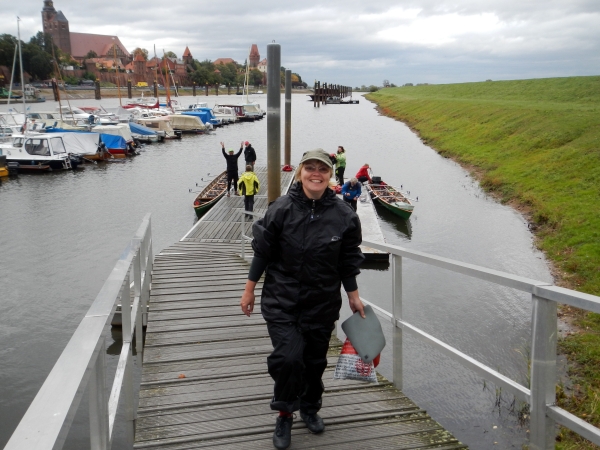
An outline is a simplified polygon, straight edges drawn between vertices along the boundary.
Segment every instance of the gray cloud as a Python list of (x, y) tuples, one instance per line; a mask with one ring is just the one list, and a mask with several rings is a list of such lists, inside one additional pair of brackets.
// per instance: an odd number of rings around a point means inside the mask
[[(399, 85), (408, 82), (430, 82), (434, 83), (500, 79), (599, 74), (600, 67), (600, 4), (595, 0), (506, 0), (499, 2), (480, 0), (379, 0), (372, 2), (358, 0), (321, 2), (314, 0), (292, 3), (270, 0), (257, 0), (251, 3), (180, 0), (172, 3), (155, 0), (140, 2), (84, 2), (73, 0), (55, 0), (55, 7), (67, 16), (72, 31), (117, 35), (130, 50), (138, 46), (152, 50), (154, 44), (159, 54), (165, 49), (181, 55), (187, 44), (195, 58), (202, 60), (231, 57), (241, 62), (246, 58), (250, 44), (257, 43), (262, 56), (266, 56), (266, 44), (275, 39), (282, 47), (282, 64), (301, 74), (309, 84), (315, 79), (349, 85), (380, 84), (384, 78)], [(41, 1), (18, 5), (21, 11), (5, 9), (0, 22), (2, 32), (16, 34), (16, 15), (21, 14), (21, 37), (26, 40), (41, 29)]]

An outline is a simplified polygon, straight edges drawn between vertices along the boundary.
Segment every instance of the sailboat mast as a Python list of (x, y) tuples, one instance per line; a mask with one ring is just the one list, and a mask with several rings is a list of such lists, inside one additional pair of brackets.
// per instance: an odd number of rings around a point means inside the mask
[(157, 103), (160, 104), (159, 96), (158, 83), (158, 77), (159, 65), (157, 56), (156, 51), (156, 47), (154, 43), (154, 58), (156, 66), (155, 69), (155, 80), (157, 99)]
[(119, 71), (116, 55), (116, 42), (115, 37), (112, 38), (113, 42), (114, 62), (115, 68), (116, 82), (117, 80), (118, 96), (121, 107), (122, 105), (121, 94), (120, 90)]
[(10, 100), (11, 102), (13, 84), (15, 67), (16, 67), (16, 58), (18, 50), (18, 44), (15, 44), (15, 48), (13, 60), (13, 64), (11, 74), (11, 78), (9, 90), (9, 95), (7, 104), (10, 105)]
[(246, 70), (245, 83), (246, 99), (246, 103), (249, 103), (248, 95), (249, 95), (248, 89), (249, 79), (249, 66), (250, 62), (251, 46), (249, 52), (249, 54), (246, 63)]
[(21, 46), (20, 31), (20, 19), (17, 15), (18, 37), (18, 45), (20, 65), (21, 88), (22, 88), (23, 109), (24, 119), (24, 125), (27, 121), (26, 112), (25, 85), (25, 82), (23, 73), (22, 50)]

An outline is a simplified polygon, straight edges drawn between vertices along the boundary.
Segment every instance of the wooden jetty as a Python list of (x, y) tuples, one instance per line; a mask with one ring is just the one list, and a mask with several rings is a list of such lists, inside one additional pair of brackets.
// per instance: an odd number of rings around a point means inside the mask
[[(271, 449), (276, 414), (268, 408), (274, 385), (267, 371), (266, 358), (272, 349), (265, 323), (260, 314), (260, 295), (253, 315), (249, 318), (241, 313), (239, 302), (247, 277), (249, 263), (241, 257), (239, 210), (243, 202), (240, 197), (225, 197), (179, 242), (163, 250), (154, 260), (149, 314), (134, 449), (152, 448), (174, 450), (203, 448), (218, 449)], [(341, 343), (332, 337), (327, 369), (323, 377), (325, 391), (321, 413), (326, 423), (326, 431), (319, 435), (310, 434), (298, 417), (294, 422), (291, 449), (461, 449), (465, 447), (381, 375), (378, 385), (332, 379)], [(257, 168), (262, 191), (266, 193), (266, 173)], [(266, 199), (258, 197), (254, 210), (266, 209)], [(282, 190), (287, 189), (291, 175), (282, 177)], [(256, 292), (260, 294), (261, 281)], [(252, 251), (246, 243), (246, 251)]]

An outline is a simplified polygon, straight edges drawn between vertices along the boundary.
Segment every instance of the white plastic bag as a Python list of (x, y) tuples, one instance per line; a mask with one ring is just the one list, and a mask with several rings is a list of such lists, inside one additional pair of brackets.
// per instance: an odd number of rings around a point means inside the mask
[(374, 363), (364, 363), (348, 339), (346, 338), (334, 372), (334, 379), (348, 379), (371, 382), (371, 383), (378, 384)]

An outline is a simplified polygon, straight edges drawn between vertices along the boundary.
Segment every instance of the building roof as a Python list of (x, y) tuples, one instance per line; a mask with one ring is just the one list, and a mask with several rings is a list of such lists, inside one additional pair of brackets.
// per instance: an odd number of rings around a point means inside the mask
[(58, 11), (55, 17), (55, 19), (59, 22), (68, 22), (68, 21), (62, 12), (63, 11)]
[(235, 65), (235, 61), (231, 58), (217, 58), (213, 63), (214, 65), (221, 64), (225, 64), (234, 63)]
[(183, 58), (184, 57), (192, 56), (190, 51), (188, 47), (187, 45), (183, 54)]
[(258, 56), (259, 54), (258, 48), (256, 44), (252, 44), (250, 54), (250, 56)]
[(137, 62), (141, 61), (144, 62), (146, 61), (141, 53), (137, 53), (137, 54), (134, 59), (134, 61), (139, 61)]
[(99, 56), (105, 56), (112, 48), (114, 42), (128, 58), (130, 54), (120, 41), (117, 36), (103, 35), (84, 33), (70, 32), (71, 50), (72, 57), (84, 57), (90, 50), (95, 52)]
[(267, 64), (267, 59), (265, 58), (259, 62), (258, 65), (259, 66), (264, 66), (262, 65), (266, 66)]

